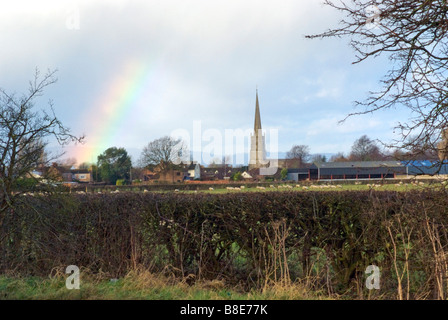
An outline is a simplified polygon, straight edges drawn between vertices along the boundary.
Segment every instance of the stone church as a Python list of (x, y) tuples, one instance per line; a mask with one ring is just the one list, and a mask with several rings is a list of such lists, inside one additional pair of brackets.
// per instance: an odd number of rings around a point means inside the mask
[[(286, 168), (298, 168), (304, 165), (297, 159), (266, 159), (266, 153), (265, 136), (262, 131), (262, 130), (259, 101), (258, 94), (258, 89), (256, 92), (255, 118), (254, 123), (254, 131), (251, 135), (251, 145), (249, 163), (249, 170), (257, 169), (262, 168), (266, 168), (275, 163), (279, 169)], [(272, 160), (276, 160), (273, 163)]]
[(259, 102), (258, 95), (258, 91), (257, 89), (256, 96), (255, 118), (254, 125), (254, 131), (251, 135), (251, 144), (249, 166), (249, 170), (260, 168), (266, 166), (267, 161), (266, 160), (265, 140), (265, 136), (262, 131)]

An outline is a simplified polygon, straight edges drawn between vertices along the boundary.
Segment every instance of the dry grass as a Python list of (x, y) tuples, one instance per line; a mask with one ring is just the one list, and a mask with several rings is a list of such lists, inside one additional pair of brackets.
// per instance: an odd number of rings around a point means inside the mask
[(319, 295), (306, 288), (306, 286), (299, 283), (294, 283), (287, 286), (274, 283), (268, 285), (261, 291), (244, 292), (237, 287), (229, 288), (223, 280), (205, 280), (197, 281), (190, 285), (192, 276), (181, 279), (177, 279), (173, 277), (158, 274), (154, 274), (144, 270), (131, 271), (124, 277), (120, 279), (107, 279), (105, 274), (91, 275), (81, 271), (81, 281), (79, 290), (68, 290), (65, 285), (66, 277), (61, 274), (59, 269), (47, 278), (28, 277), (0, 276), (0, 299), (39, 300), (122, 300), (134, 299), (161, 300), (295, 300), (328, 298), (323, 295)]

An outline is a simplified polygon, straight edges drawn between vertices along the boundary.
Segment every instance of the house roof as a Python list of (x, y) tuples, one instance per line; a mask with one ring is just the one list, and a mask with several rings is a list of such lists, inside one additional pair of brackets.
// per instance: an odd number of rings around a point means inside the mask
[(197, 164), (198, 163), (194, 163), (192, 162), (187, 168), (187, 170), (194, 170), (196, 168)]
[(69, 171), (73, 174), (86, 174), (90, 173), (90, 171), (86, 169), (77, 169), (73, 170), (71, 170)]
[(178, 167), (179, 169), (184, 170), (194, 170), (196, 166), (197, 164), (198, 166), (198, 163), (194, 161), (190, 161), (192, 162), (183, 163), (179, 164)]
[(219, 179), (224, 179), (225, 177), (229, 177), (234, 173), (242, 170), (240, 169), (242, 168), (233, 168), (227, 165), (226, 166), (212, 167), (204, 168), (206, 167), (201, 167), (201, 175), (209, 177), (215, 177)]

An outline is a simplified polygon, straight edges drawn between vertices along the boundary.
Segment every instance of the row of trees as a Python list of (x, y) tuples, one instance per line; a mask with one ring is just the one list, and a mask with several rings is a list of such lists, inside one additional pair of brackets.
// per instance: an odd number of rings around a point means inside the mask
[[(332, 156), (329, 161), (333, 162), (344, 161), (368, 161), (383, 160), (389, 157), (385, 151), (381, 151), (376, 141), (370, 139), (367, 135), (364, 135), (355, 141), (348, 156), (345, 156), (343, 152), (340, 152)], [(300, 163), (315, 162), (327, 162), (327, 156), (320, 154), (311, 155), (309, 146), (305, 145), (294, 145), (287, 154), (287, 159), (297, 159)]]

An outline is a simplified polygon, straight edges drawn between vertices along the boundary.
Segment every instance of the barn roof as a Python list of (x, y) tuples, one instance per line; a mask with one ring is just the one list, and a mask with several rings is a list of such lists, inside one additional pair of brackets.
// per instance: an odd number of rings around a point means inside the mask
[(314, 163), (318, 169), (325, 168), (371, 168), (386, 167), (390, 168), (397, 167), (405, 167), (405, 165), (399, 161), (350, 161), (346, 162), (336, 162)]

